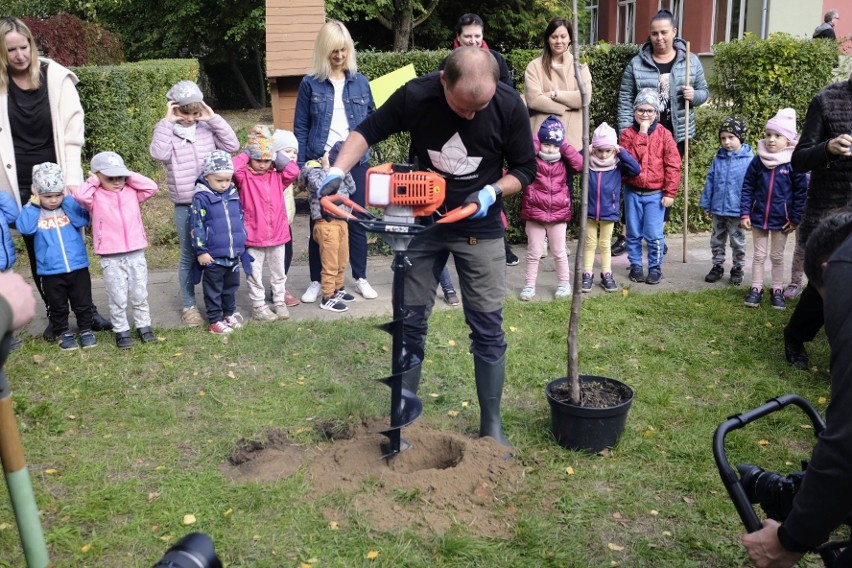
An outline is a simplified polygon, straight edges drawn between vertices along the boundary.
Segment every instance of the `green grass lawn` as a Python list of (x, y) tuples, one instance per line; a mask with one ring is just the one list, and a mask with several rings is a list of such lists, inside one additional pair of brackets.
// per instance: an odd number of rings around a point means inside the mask
[[(175, 539), (192, 530), (210, 533), (226, 566), (275, 567), (572, 566), (730, 567), (743, 564), (742, 527), (715, 469), (710, 444), (714, 429), (727, 417), (792, 391), (824, 408), (829, 394), (828, 347), (822, 334), (810, 348), (814, 371), (798, 372), (784, 362), (780, 336), (790, 312), (743, 308), (741, 290), (645, 295), (602, 295), (584, 301), (580, 351), (582, 373), (613, 377), (632, 385), (637, 394), (620, 444), (607, 456), (589, 456), (567, 451), (554, 443), (543, 389), (551, 379), (564, 375), (569, 303), (506, 303), (505, 324), (509, 347), (503, 421), (524, 473), (521, 484), (486, 505), (492, 514), (513, 519), (508, 538), (485, 538), (460, 523), (438, 534), (403, 525), (384, 531), (372, 526), (352, 504), (376, 489), (366, 483), (356, 494), (334, 491), (316, 496), (303, 468), (276, 483), (233, 483), (220, 470), (238, 437), (257, 438), (266, 428), (278, 428), (310, 451), (326, 451), (330, 445), (313, 425), (325, 421), (358, 422), (387, 413), (389, 390), (372, 380), (388, 372), (390, 337), (374, 327), (378, 320), (252, 324), (225, 340), (196, 330), (165, 331), (162, 343), (119, 353), (105, 335), (96, 350), (65, 353), (37, 339), (31, 340), (6, 363), (15, 406), (54, 567), (151, 566)], [(424, 416), (434, 428), (467, 435), (475, 434), (478, 417), (466, 328), (461, 310), (446, 310), (433, 315), (423, 382)], [(731, 459), (789, 473), (810, 453), (814, 437), (803, 414), (788, 409), (729, 436)], [(10, 505), (0, 498), (0, 566), (20, 566), (24, 563)], [(399, 492), (399, 507), (402, 512), (420, 497), (415, 492)], [(325, 513), (334, 509), (340, 525), (332, 531)], [(185, 514), (195, 515), (197, 523), (184, 527)]]

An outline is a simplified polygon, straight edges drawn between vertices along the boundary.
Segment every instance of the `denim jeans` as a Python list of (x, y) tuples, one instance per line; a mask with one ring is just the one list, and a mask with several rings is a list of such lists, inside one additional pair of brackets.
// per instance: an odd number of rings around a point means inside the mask
[(662, 205), (663, 194), (661, 191), (646, 195), (628, 189), (624, 193), (625, 213), (627, 229), (626, 243), (628, 258), (631, 265), (643, 266), (642, 245), (643, 238), (648, 246), (648, 267), (658, 267), (662, 264), (664, 243), (664, 215), (665, 209)]
[(196, 306), (195, 287), (192, 283), (189, 277), (191, 267), (196, 261), (196, 256), (194, 248), (192, 246), (190, 216), (190, 205), (175, 205), (174, 216), (174, 220), (179, 241), (180, 256), (178, 266), (179, 285), (184, 309)]

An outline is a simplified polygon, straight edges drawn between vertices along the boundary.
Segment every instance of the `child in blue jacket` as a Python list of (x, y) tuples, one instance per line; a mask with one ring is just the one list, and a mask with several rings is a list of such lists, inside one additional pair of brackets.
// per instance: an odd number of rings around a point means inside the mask
[(743, 182), (746, 172), (754, 157), (752, 149), (745, 141), (748, 130), (746, 121), (736, 116), (726, 118), (721, 124), (719, 129), (720, 147), (709, 168), (699, 205), (704, 211), (712, 215), (712, 232), (710, 240), (713, 267), (705, 277), (705, 281), (711, 283), (719, 281), (724, 273), (725, 253), (726, 242), (729, 238), (732, 252), (732, 266), (728, 283), (738, 285), (742, 283), (746, 250), (745, 233), (740, 225), (740, 205)]
[(614, 129), (605, 122), (594, 130), (590, 151), (587, 230), (584, 251), (584, 269), (581, 288), (583, 293), (591, 292), (593, 281), (593, 270), (596, 250), (600, 245), (601, 269), (601, 287), (608, 292), (615, 292), (618, 288), (611, 271), (611, 239), (615, 222), (619, 220), (622, 185), (622, 177), (637, 177), (641, 172), (641, 168), (631, 154), (617, 145), (617, 135)]
[(23, 235), (34, 235), (37, 274), (42, 277), (42, 287), (48, 308), (48, 318), (62, 350), (72, 350), (78, 348), (75, 338), (68, 325), (69, 303), (75, 314), (80, 334), (80, 344), (84, 349), (96, 346), (97, 341), (92, 331), (93, 307), (87, 250), (79, 229), (89, 224), (89, 215), (73, 197), (64, 193), (65, 187), (61, 167), (54, 163), (46, 162), (33, 167), (32, 196), (29, 203), (24, 206), (16, 222), (17, 229)]
[[(740, 209), (743, 228), (752, 230), (754, 251), (751, 288), (745, 300), (745, 306), (758, 308), (763, 296), (763, 276), (766, 257), (770, 255), (772, 280), (770, 296), (770, 303), (773, 308), (782, 310), (787, 308), (783, 295), (784, 251), (788, 234), (794, 231), (801, 220), (805, 203), (807, 187), (807, 175), (794, 171), (790, 162), (798, 137), (796, 129), (796, 114), (794, 109), (786, 108), (780, 110), (766, 125), (765, 138), (758, 142), (758, 153), (747, 169), (743, 184)], [(771, 239), (771, 251), (769, 245)]]
[(242, 327), (243, 318), (236, 310), (236, 293), (240, 284), (240, 261), (247, 269), (247, 274), (251, 273), (245, 245), (247, 234), (244, 224), (244, 215), (238, 192), (232, 181), (234, 167), (230, 154), (221, 150), (216, 150), (204, 156), (202, 174), (198, 178), (190, 212), (192, 243), (199, 264), (203, 269), (202, 285), (210, 333), (226, 334)]

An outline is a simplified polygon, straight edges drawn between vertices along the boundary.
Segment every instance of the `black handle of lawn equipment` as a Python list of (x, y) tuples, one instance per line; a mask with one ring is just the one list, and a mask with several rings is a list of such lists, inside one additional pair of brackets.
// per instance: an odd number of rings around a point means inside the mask
[(825, 428), (825, 423), (815, 408), (806, 400), (798, 395), (788, 394), (770, 400), (766, 403), (754, 409), (730, 417), (716, 429), (713, 440), (713, 452), (715, 461), (724, 485), (746, 529), (750, 533), (761, 529), (762, 525), (741, 483), (740, 478), (735, 468), (731, 466), (727, 459), (724, 446), (725, 438), (730, 432), (744, 427), (748, 424), (767, 415), (783, 409), (791, 404), (800, 408), (810, 419), (814, 427), (815, 435), (819, 435)]

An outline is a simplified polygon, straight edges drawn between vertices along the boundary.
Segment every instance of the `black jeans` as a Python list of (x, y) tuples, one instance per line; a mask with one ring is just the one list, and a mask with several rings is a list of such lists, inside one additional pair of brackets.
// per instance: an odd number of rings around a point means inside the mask
[(63, 274), (41, 276), (42, 290), (48, 306), (48, 318), (56, 337), (68, 331), (69, 304), (76, 316), (78, 329), (82, 332), (91, 330), (94, 310), (92, 299), (90, 274), (87, 267)]
[(802, 343), (812, 341), (824, 324), (823, 301), (817, 290), (809, 284), (804, 289), (784, 331), (785, 335), (791, 339)]

